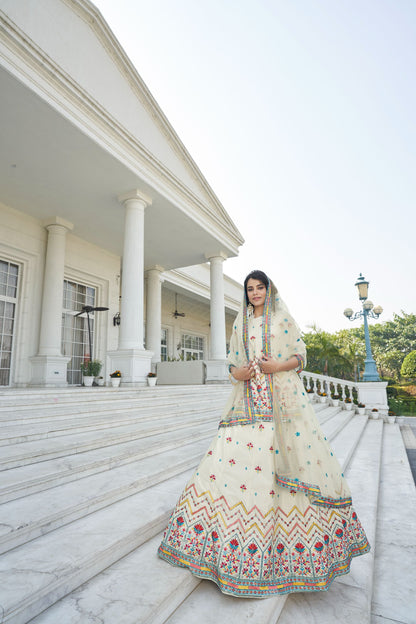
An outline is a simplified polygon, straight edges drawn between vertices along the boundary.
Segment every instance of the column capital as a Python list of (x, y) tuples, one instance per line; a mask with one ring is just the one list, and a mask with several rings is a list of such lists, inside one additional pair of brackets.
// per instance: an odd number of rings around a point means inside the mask
[(206, 253), (205, 256), (206, 260), (209, 261), (214, 260), (212, 259), (218, 258), (222, 260), (223, 261), (227, 260), (228, 257), (226, 253), (222, 251), (220, 251), (216, 253)]
[(43, 228), (44, 226), (47, 230), (50, 226), (60, 226), (64, 228), (69, 231), (73, 231), (74, 225), (68, 221), (58, 216), (52, 216), (54, 217), (49, 217), (43, 220), (42, 222)]
[(154, 266), (147, 268), (145, 272), (145, 278), (148, 279), (154, 277), (152, 276), (157, 276), (157, 279), (162, 283), (163, 283), (165, 279), (162, 274), (165, 270), (163, 266), (158, 265), (154, 265)]
[(144, 204), (144, 208), (152, 204), (152, 198), (143, 192), (138, 189), (134, 189), (118, 196), (118, 200), (121, 204), (125, 205), (128, 201), (134, 200), (138, 201)]

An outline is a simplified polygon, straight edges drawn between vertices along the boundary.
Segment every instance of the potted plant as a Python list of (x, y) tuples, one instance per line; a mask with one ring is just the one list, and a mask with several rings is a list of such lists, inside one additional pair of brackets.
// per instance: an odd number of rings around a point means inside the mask
[(379, 417), (379, 413), (377, 408), (373, 408), (371, 411), (372, 418), (374, 419), (378, 419)]
[(118, 370), (117, 370), (110, 374), (111, 382), (112, 387), (118, 387), (120, 386), (121, 376), (121, 372)]
[(357, 405), (357, 413), (360, 415), (364, 415), (365, 413), (365, 404), (364, 404), (360, 402)]
[(393, 424), (395, 423), (396, 419), (396, 415), (394, 411), (389, 409), (387, 419), (388, 419), (388, 423)]
[(156, 385), (157, 379), (157, 374), (152, 372), (149, 372), (147, 376), (147, 384), (152, 387)]
[(93, 385), (94, 377), (98, 376), (101, 370), (102, 366), (101, 361), (97, 360), (86, 360), (81, 363), (80, 369), (83, 376), (83, 385), (90, 387)]
[(333, 406), (337, 406), (339, 405), (339, 401), (340, 397), (338, 394), (333, 394), (332, 397), (332, 402)]
[(319, 395), (319, 399), (321, 403), (325, 403), (327, 399), (327, 393), (323, 392), (319, 392), (318, 395)]
[(352, 399), (350, 397), (346, 397), (344, 401), (345, 405), (345, 409), (347, 410), (351, 410), (352, 408)]
[(104, 380), (103, 376), (99, 376), (98, 378), (97, 376), (95, 380), (98, 386), (104, 386)]

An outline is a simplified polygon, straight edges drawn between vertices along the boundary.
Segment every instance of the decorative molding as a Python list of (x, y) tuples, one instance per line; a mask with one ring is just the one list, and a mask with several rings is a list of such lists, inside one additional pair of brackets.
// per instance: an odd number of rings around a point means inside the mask
[(146, 104), (147, 109), (186, 163), (194, 173), (215, 207), (207, 205), (184, 184), (97, 101), (57, 64), (0, 10), (1, 44), (14, 54), (16, 58), (10, 58), (0, 46), (0, 55), (14, 74), (18, 74), (22, 81), (83, 131), (130, 168), (169, 201), (199, 223), (218, 240), (238, 254), (238, 247), (243, 244), (244, 240), (175, 132), (99, 12), (88, 0), (64, 0), (66, 4), (88, 23), (97, 37), (111, 55), (118, 68), (128, 79), (140, 101)]

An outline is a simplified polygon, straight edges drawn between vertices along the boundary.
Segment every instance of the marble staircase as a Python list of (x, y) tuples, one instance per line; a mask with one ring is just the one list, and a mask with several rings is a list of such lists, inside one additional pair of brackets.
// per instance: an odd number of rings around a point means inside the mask
[[(389, 531), (399, 522), (398, 511), (414, 514), (416, 501), (413, 482), (398, 427), (325, 404), (315, 404), (319, 421), (345, 471), (353, 493), (354, 504), (373, 547), (370, 554), (353, 560), (351, 573), (334, 581), (329, 592), (275, 597), (267, 600), (237, 599), (222, 595), (213, 583), (196, 578), (187, 571), (170, 566), (157, 558), (156, 551), (169, 515), (183, 487), (216, 430), (219, 414), (229, 392), (228, 386), (162, 387), (131, 390), (105, 388), (0, 392), (0, 622), (16, 624), (135, 624), (245, 622), (288, 624), (303, 618), (309, 622), (352, 624), (412, 621), (409, 610), (402, 606), (394, 619), (394, 592), (391, 588), (388, 601), (380, 587), (385, 574), (387, 545), (406, 560), (404, 538), (394, 545), (389, 542)], [(395, 567), (395, 580), (411, 604), (410, 571)], [(387, 502), (393, 488), (400, 503), (394, 511)], [(394, 480), (396, 473), (407, 495), (403, 501)], [(389, 518), (387, 525), (380, 516), (380, 508)]]

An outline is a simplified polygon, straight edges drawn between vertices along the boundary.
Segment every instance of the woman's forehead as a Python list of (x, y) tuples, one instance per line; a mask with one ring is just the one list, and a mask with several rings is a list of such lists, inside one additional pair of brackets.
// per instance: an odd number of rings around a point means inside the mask
[(253, 287), (260, 286), (258, 285), (264, 286), (263, 281), (251, 278), (247, 281), (247, 287)]

